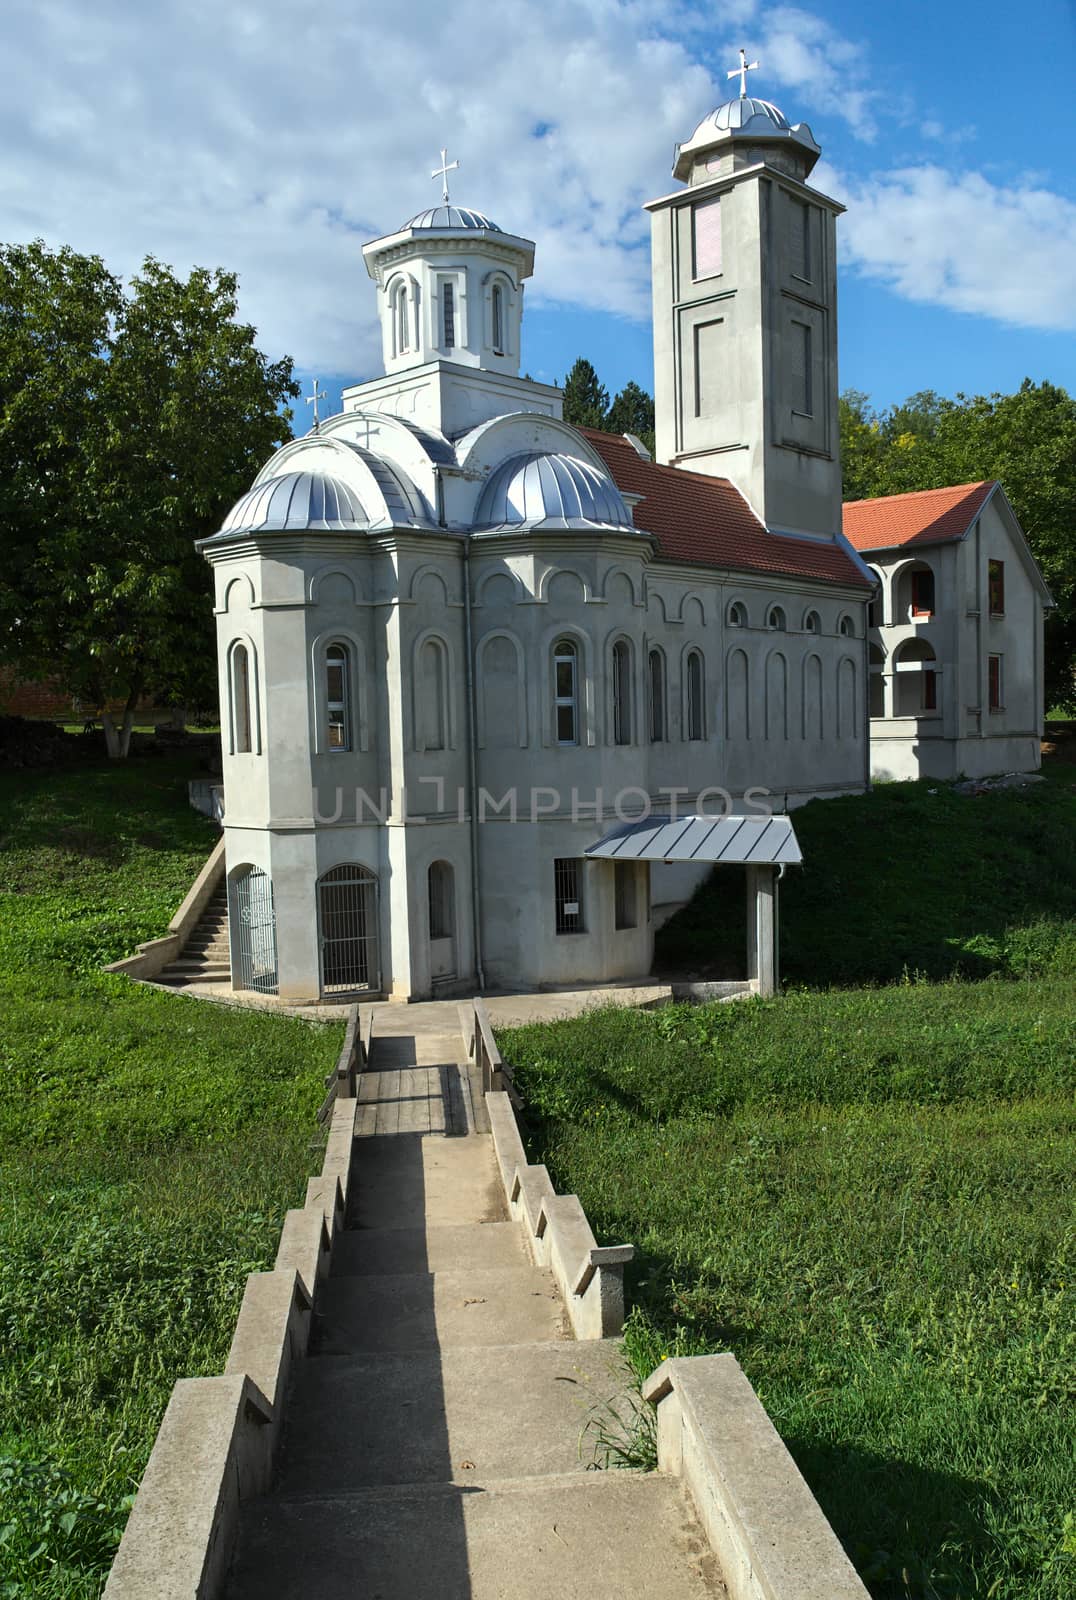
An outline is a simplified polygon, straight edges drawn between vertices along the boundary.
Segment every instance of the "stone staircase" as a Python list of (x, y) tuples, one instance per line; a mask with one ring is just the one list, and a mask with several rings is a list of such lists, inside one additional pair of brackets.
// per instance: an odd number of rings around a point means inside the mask
[(584, 1428), (593, 1406), (623, 1390), (625, 1375), (614, 1340), (574, 1341), (555, 1280), (528, 1253), (522, 1224), (509, 1219), (490, 1135), (480, 1130), (485, 1107), (460, 1054), (459, 1036), (422, 1025), (422, 1006), (379, 1021), (369, 1069), (360, 1080), (357, 1153), (344, 1232), (334, 1244), (331, 1275), (319, 1293), (310, 1351), (297, 1365), (285, 1413), (283, 1442), (272, 1492), (241, 1506), (238, 1543), (226, 1594), (233, 1600), (528, 1600), (618, 1600), (635, 1595), (680, 1600), (726, 1595), (710, 1544), (679, 1477), (596, 1470)]
[(180, 955), (160, 972), (154, 981), (167, 987), (181, 988), (191, 984), (215, 984), (231, 986), (228, 905), (224, 883), (209, 901)]

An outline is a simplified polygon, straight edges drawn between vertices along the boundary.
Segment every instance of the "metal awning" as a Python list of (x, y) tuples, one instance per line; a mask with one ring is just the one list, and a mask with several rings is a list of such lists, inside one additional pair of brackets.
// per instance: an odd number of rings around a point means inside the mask
[(787, 815), (759, 816), (729, 816), (725, 817), (689, 816), (678, 818), (652, 816), (644, 820), (620, 824), (583, 852), (587, 858), (677, 862), (694, 861), (724, 864), (778, 865), (802, 863), (802, 854), (790, 819)]

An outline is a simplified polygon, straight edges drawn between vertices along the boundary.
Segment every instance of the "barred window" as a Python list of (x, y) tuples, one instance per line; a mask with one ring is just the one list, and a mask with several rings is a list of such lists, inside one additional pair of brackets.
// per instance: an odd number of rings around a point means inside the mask
[(555, 900), (555, 925), (557, 934), (579, 933), (585, 931), (582, 897), (582, 862), (577, 858), (556, 858), (554, 862)]
[(452, 283), (446, 282), (443, 286), (442, 294), (443, 316), (443, 348), (448, 350), (455, 348), (455, 313), (454, 290)]

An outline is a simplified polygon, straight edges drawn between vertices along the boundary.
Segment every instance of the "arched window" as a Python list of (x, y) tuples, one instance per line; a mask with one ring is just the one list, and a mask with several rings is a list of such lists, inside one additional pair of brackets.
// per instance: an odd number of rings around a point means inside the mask
[(492, 343), (494, 354), (504, 354), (504, 295), (502, 285), (494, 284), (491, 297)]
[(729, 606), (727, 617), (728, 627), (742, 628), (747, 626), (747, 616), (746, 609), (742, 602), (736, 601)]
[(431, 863), (428, 872), (428, 896), (430, 940), (450, 939), (454, 937), (455, 925), (454, 896), (454, 873), (450, 863), (441, 860)]
[(612, 658), (613, 725), (614, 742), (618, 745), (629, 745), (632, 739), (632, 689), (631, 648), (626, 640), (619, 640), (613, 645)]
[(780, 606), (775, 606), (770, 609), (768, 616), (767, 623), (768, 628), (772, 631), (784, 631), (786, 627), (786, 618), (784, 610)]
[(393, 341), (394, 354), (398, 355), (408, 352), (410, 348), (409, 317), (409, 307), (406, 281), (400, 281), (394, 289), (392, 303)]
[(576, 644), (571, 639), (561, 639), (555, 644), (553, 658), (554, 684), (554, 732), (556, 745), (574, 745), (579, 743), (578, 686), (578, 654)]
[(648, 662), (649, 702), (649, 734), (651, 742), (662, 742), (666, 737), (666, 716), (664, 659), (660, 649), (652, 649), (649, 654)]
[(445, 645), (439, 638), (428, 638), (423, 644), (420, 651), (417, 690), (417, 717), (418, 749), (423, 750), (443, 750), (447, 746), (448, 703), (448, 683)]
[(687, 737), (689, 741), (701, 741), (705, 735), (704, 676), (703, 660), (700, 652), (692, 649), (687, 658)]
[(820, 619), (818, 614), (815, 610), (811, 610), (806, 613), (803, 626), (806, 633), (815, 634), (820, 633)]
[(352, 748), (351, 717), (352, 692), (350, 658), (348, 648), (340, 643), (332, 643), (326, 649), (324, 679), (327, 748), (331, 752), (348, 751)]
[(854, 621), (848, 614), (841, 617), (839, 624), (839, 632), (842, 637), (855, 637), (856, 633)]
[(252, 738), (252, 691), (250, 655), (246, 645), (240, 642), (233, 645), (230, 660), (231, 722), (231, 747), (233, 753), (250, 753), (253, 747)]

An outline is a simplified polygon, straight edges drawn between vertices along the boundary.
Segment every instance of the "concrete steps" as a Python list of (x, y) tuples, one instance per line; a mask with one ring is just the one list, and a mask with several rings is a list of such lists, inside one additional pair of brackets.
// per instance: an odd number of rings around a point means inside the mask
[[(227, 1595), (233, 1600), (374, 1600), (618, 1600), (634, 1595), (681, 1600), (725, 1595), (708, 1543), (677, 1478), (594, 1470), (588, 1418), (623, 1399), (627, 1376), (615, 1341), (575, 1342), (553, 1277), (529, 1257), (522, 1224), (510, 1220), (489, 1134), (470, 1132), (458, 1138), (421, 1130), (436, 1091), (447, 1099), (448, 1072), (462, 1082), (458, 1038), (401, 1018), (396, 1035), (376, 1033), (371, 1064), (360, 1085), (355, 1166), (344, 1233), (335, 1242), (330, 1276), (319, 1289), (309, 1354), (295, 1369), (286, 1409), (284, 1438), (272, 1493), (241, 1508), (239, 1536)], [(380, 1131), (363, 1131), (363, 1107), (378, 1107)], [(476, 1108), (464, 1100), (469, 1127)]]
[(214, 896), (208, 903), (180, 956), (163, 969), (155, 981), (168, 987), (181, 988), (193, 983), (230, 985), (231, 979), (227, 896), (222, 892)]

